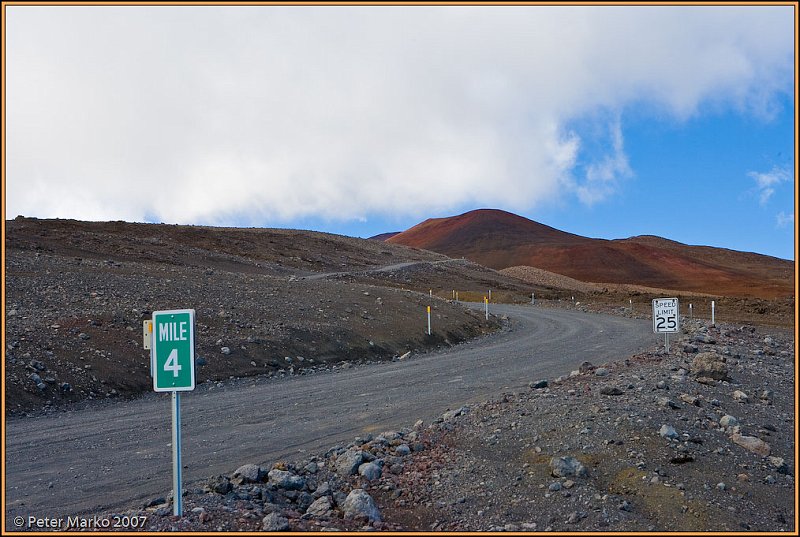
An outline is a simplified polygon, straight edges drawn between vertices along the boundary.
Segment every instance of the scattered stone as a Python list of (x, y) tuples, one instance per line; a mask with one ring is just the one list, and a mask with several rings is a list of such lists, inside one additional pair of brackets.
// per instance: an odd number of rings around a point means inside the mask
[(367, 461), (367, 455), (361, 449), (351, 449), (338, 456), (336, 463), (336, 470), (338, 474), (344, 477), (357, 474), (359, 466), (363, 463)]
[(222, 347), (220, 351), (222, 354), (227, 355), (231, 354), (231, 350), (229, 347), (225, 346), (226, 347)]
[(548, 381), (546, 380), (538, 380), (540, 381), (533, 382), (528, 385), (532, 389), (543, 389), (548, 387)]
[(769, 456), (770, 452), (770, 448), (769, 444), (756, 437), (742, 435), (735, 432), (731, 437), (731, 440), (738, 445), (746, 449), (763, 457)]
[(701, 406), (701, 398), (687, 394), (681, 394), (679, 397), (681, 401), (687, 404), (695, 406)]
[(749, 402), (749, 396), (745, 393), (739, 390), (735, 390), (732, 395), (734, 400), (741, 403), (745, 403)]
[(210, 479), (206, 486), (209, 490), (219, 494), (226, 494), (232, 490), (233, 486), (227, 476), (218, 476)]
[(720, 425), (725, 428), (738, 426), (739, 424), (738, 420), (734, 416), (728, 415), (724, 415), (719, 421)]
[(343, 504), (342, 509), (346, 518), (366, 517), (369, 521), (381, 521), (380, 511), (375, 504), (373, 499), (367, 492), (362, 489), (354, 489), (347, 497)]
[(260, 481), (264, 477), (264, 472), (258, 465), (252, 464), (246, 464), (241, 466), (233, 472), (233, 477), (242, 477), (244, 482), (251, 483)]
[(289, 530), (289, 526), (288, 519), (276, 512), (272, 512), (263, 518), (262, 523), (262, 530), (267, 531), (285, 531)]
[(361, 464), (358, 469), (358, 474), (362, 476), (369, 481), (373, 481), (378, 479), (381, 477), (382, 471), (381, 466), (380, 466), (374, 462), (370, 462)]
[(595, 367), (591, 362), (585, 361), (580, 364), (580, 365), (578, 370), (580, 374), (587, 374), (594, 370), (596, 368)]
[(314, 501), (308, 508), (305, 513), (315, 517), (327, 517), (331, 515), (332, 508), (331, 499), (327, 496), (322, 496)]
[(665, 424), (661, 426), (659, 431), (659, 435), (664, 438), (671, 439), (675, 439), (679, 437), (677, 431), (671, 426)]
[(561, 457), (552, 457), (550, 462), (551, 474), (555, 477), (585, 477), (588, 475), (588, 471), (580, 461), (573, 457), (569, 456), (563, 456)]
[(600, 389), (600, 394), (605, 395), (614, 396), (623, 394), (622, 390), (616, 387), (612, 387), (606, 386)]
[(609, 371), (608, 369), (603, 367), (600, 367), (595, 370), (595, 375), (600, 377), (604, 377), (609, 375)]
[(269, 483), (274, 485), (279, 488), (287, 490), (301, 490), (305, 488), (306, 480), (301, 476), (296, 475), (289, 471), (286, 471), (275, 469), (269, 471), (268, 476)]

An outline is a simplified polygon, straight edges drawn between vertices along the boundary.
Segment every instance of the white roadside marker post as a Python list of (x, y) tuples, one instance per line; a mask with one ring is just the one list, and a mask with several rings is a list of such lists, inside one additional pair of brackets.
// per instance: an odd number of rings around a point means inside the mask
[(488, 292), (488, 300), (491, 300), (491, 289), (489, 289)]
[(459, 302), (459, 294), (457, 290), (455, 295), (456, 299), (456, 302)]
[(488, 302), (488, 298), (486, 297), (484, 297), (485, 307), (485, 315), (487, 322), (489, 318)]
[(535, 293), (532, 293), (532, 295), (531, 304), (535, 304)]
[(711, 323), (713, 327), (715, 324), (715, 301), (712, 300), (711, 305)]
[(689, 310), (690, 320), (694, 319), (693, 318), (693, 307), (691, 302), (689, 305)]
[(427, 311), (428, 335), (431, 335), (431, 307), (427, 305)]

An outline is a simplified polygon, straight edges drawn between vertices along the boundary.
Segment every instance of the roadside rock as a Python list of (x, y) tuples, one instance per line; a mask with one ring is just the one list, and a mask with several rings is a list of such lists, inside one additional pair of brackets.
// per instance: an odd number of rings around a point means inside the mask
[(771, 449), (770, 445), (757, 437), (741, 435), (741, 434), (736, 433), (731, 436), (731, 440), (738, 445), (763, 457), (769, 456)]
[(560, 457), (553, 457), (550, 461), (551, 474), (555, 477), (586, 477), (588, 472), (584, 465), (578, 460), (571, 456), (564, 456)]
[(367, 492), (362, 489), (356, 489), (351, 491), (344, 502), (342, 509), (346, 518), (366, 517), (369, 521), (380, 521), (381, 517), (380, 512), (371, 496)]
[(271, 531), (276, 532), (289, 530), (289, 526), (288, 519), (275, 512), (273, 512), (264, 517), (262, 521), (262, 529), (265, 531)]
[(253, 464), (246, 464), (239, 467), (233, 474), (233, 478), (240, 477), (246, 482), (252, 483), (260, 481), (263, 478), (264, 474), (263, 470), (257, 465)]
[(717, 380), (730, 380), (728, 376), (729, 372), (724, 357), (712, 352), (703, 352), (696, 355), (691, 364), (691, 373), (696, 377), (705, 377)]

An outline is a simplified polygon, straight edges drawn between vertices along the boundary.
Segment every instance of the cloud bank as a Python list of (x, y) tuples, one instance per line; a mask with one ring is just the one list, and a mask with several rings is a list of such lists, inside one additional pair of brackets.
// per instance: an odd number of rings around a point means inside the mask
[[(421, 6), (405, 7), (153, 6), (7, 6), (7, 215), (220, 224), (275, 223), (311, 216), (352, 221), (378, 214), (423, 216), (471, 203), (523, 211), (571, 195), (590, 205), (614, 195), (620, 180), (634, 175), (625, 153), (621, 116), (631, 107), (682, 122), (710, 106), (766, 117), (775, 112), (776, 96), (793, 92), (793, 7), (613, 6)], [(572, 120), (600, 116), (603, 151), (586, 153), (587, 134), (569, 129)]]

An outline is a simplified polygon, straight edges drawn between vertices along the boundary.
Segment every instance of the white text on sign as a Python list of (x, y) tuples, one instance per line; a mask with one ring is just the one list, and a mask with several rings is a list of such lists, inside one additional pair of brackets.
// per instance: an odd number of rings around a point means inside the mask
[(178, 323), (172, 322), (174, 323), (164, 323), (159, 326), (159, 341), (184, 341), (188, 340), (188, 322), (182, 322)]

